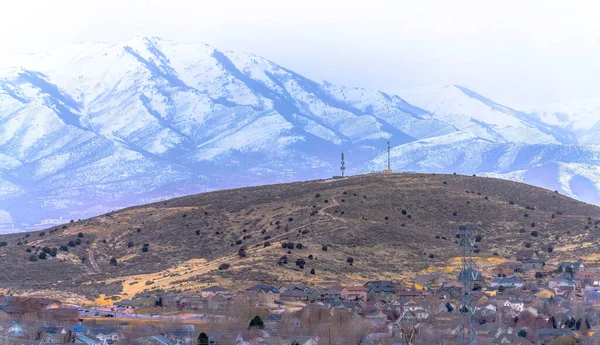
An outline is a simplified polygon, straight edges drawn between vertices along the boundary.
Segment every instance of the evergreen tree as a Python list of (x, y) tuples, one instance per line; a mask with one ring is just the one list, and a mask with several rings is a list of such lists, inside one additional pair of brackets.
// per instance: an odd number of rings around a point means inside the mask
[(264, 329), (264, 324), (261, 318), (257, 315), (251, 320), (248, 328), (250, 329), (255, 328), (260, 329)]
[(209, 343), (209, 339), (206, 333), (202, 332), (197, 339), (197, 345), (208, 345)]

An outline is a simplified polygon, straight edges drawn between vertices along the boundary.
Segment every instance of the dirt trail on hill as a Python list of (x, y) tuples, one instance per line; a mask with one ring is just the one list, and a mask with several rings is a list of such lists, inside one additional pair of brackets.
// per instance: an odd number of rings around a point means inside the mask
[(92, 266), (97, 273), (102, 273), (102, 272), (97, 263), (95, 259), (94, 253), (93, 250), (88, 248), (87, 250), (89, 259)]

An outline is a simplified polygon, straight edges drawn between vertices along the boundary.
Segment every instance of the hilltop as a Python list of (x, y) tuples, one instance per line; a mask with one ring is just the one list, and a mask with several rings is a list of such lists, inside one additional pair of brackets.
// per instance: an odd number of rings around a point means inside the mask
[[(219, 284), (238, 291), (257, 283), (303, 282), (312, 285), (382, 278), (391, 279), (409, 279), (429, 268), (446, 266), (460, 253), (453, 237), (460, 225), (470, 223), (480, 237), (475, 255), (491, 262), (498, 262), (515, 251), (528, 247), (535, 250), (549, 262), (580, 258), (589, 261), (598, 260), (593, 248), (598, 245), (600, 208), (580, 202), (555, 192), (511, 181), (473, 176), (417, 174), (371, 174), (339, 179), (289, 183), (204, 193), (131, 208), (41, 231), (1, 236), (0, 284), (6, 289), (18, 293), (36, 292), (73, 299), (126, 298), (154, 291), (194, 291), (210, 284)], [(48, 254), (45, 259), (34, 260), (44, 249)], [(293, 243), (293, 249), (282, 248), (282, 243)], [(285, 254), (288, 264), (278, 264)]]

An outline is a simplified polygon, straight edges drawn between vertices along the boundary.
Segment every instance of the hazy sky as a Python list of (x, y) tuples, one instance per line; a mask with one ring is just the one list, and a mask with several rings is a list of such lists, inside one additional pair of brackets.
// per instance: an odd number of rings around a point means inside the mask
[(393, 92), (406, 88), (436, 84), (460, 84), (471, 88), (495, 100), (513, 105), (550, 103), (600, 95), (600, 2), (596, 0), (584, 1), (500, 1), (484, 0), (462, 1), (439, 0), (391, 1), (277, 0), (209, 1), (155, 0), (2, 0), (0, 7), (0, 54), (34, 52), (81, 41), (117, 42), (141, 35), (156, 36), (186, 42), (204, 42), (223, 50), (237, 50), (255, 53), (316, 80), (325, 80), (345, 85), (375, 88)]

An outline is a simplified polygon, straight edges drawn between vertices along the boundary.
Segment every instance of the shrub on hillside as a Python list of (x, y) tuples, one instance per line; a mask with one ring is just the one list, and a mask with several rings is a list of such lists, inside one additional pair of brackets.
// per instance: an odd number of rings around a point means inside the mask
[(225, 270), (231, 267), (230, 266), (228, 263), (223, 263), (219, 265), (218, 269), (221, 270)]
[(352, 257), (348, 257), (347, 259), (347, 263), (351, 265), (353, 265), (354, 259)]
[(32, 254), (31, 256), (30, 254), (29, 261), (35, 262), (33, 261), (38, 261), (38, 257), (34, 254)]
[(113, 257), (110, 260), (110, 265), (115, 266), (117, 266), (117, 259)]

